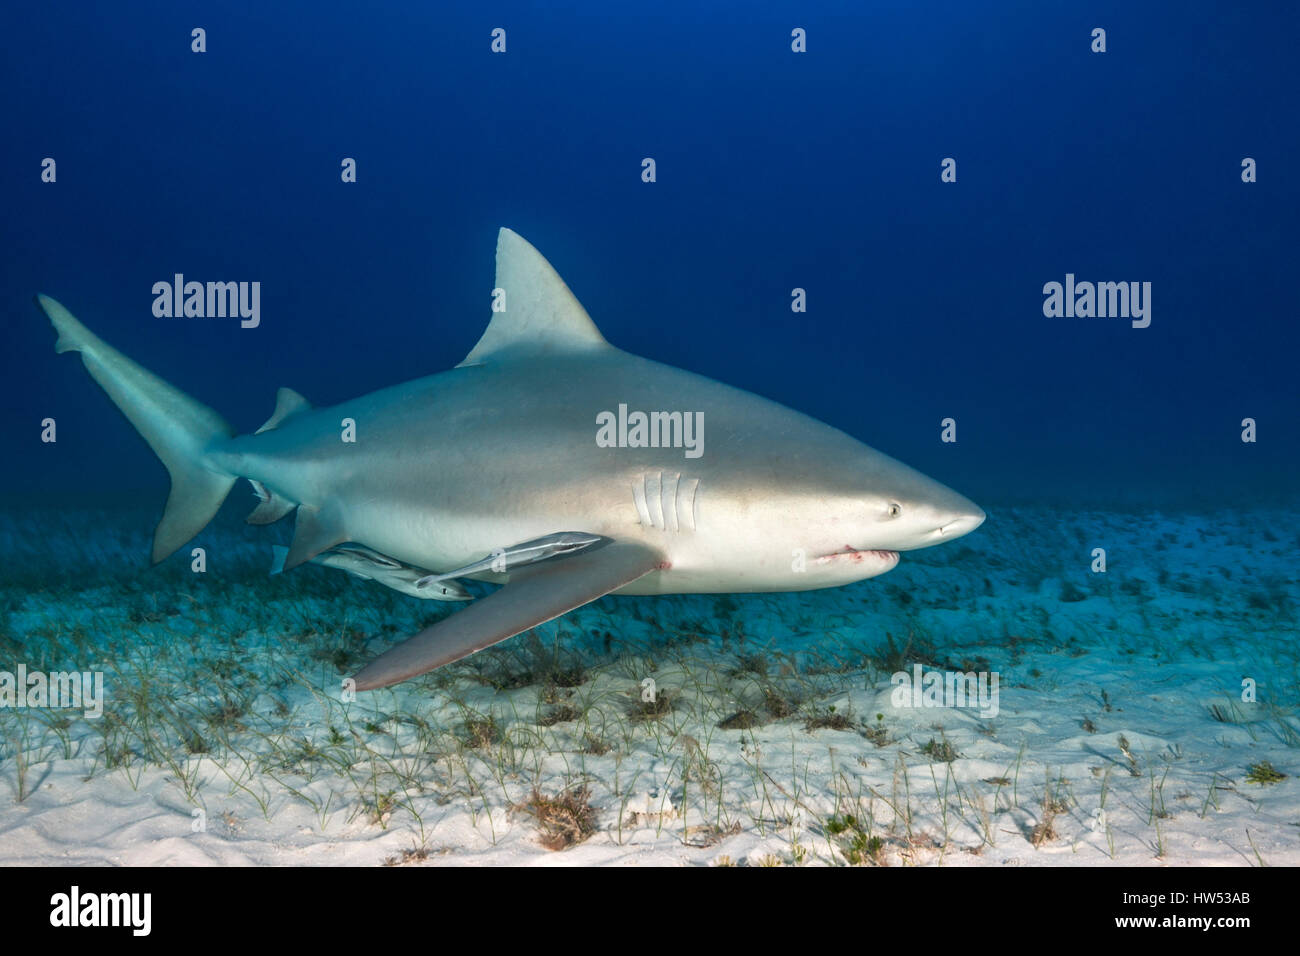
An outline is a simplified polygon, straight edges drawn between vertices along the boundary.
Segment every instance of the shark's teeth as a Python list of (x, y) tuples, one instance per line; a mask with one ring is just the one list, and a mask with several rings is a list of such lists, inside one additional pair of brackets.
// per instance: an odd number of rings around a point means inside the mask
[(842, 551), (822, 555), (815, 558), (815, 563), (820, 564), (838, 563), (843, 564), (879, 564), (893, 566), (897, 563), (900, 557), (899, 552), (886, 550), (857, 550), (850, 547)]

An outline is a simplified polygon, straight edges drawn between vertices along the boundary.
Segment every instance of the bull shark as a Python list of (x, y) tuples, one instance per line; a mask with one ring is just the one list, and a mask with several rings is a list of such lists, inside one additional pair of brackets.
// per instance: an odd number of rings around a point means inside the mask
[[(493, 317), (476, 345), (453, 369), (317, 410), (293, 390), (280, 388), (273, 416), (253, 434), (240, 435), (216, 413), (104, 343), (52, 297), (35, 298), (57, 332), (56, 352), (78, 351), (86, 368), (157, 454), (171, 476), (171, 490), (153, 538), (152, 559), (157, 564), (206, 527), (240, 476), (250, 481), (260, 500), (248, 521), (264, 525), (295, 513), (295, 528), (282, 567), (362, 561), (419, 571), (370, 577), (409, 589), (414, 572), (460, 597), (456, 576), (503, 585), (379, 655), (354, 676), (357, 691), (386, 687), (448, 664), (611, 593), (629, 595), (810, 590), (838, 586), (883, 574), (897, 565), (900, 553), (952, 541), (981, 525), (985, 512), (960, 494), (826, 424), (755, 395), (611, 346), (549, 262), (521, 236), (503, 227), (497, 241)], [(348, 543), (381, 560), (340, 552)]]

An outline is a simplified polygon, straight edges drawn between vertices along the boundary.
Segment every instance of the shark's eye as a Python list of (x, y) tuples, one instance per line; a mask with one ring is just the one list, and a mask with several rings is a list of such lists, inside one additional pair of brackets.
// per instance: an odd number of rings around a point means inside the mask
[(896, 518), (900, 516), (902, 510), (900, 505), (896, 503), (890, 503), (888, 506), (888, 514), (890, 518)]

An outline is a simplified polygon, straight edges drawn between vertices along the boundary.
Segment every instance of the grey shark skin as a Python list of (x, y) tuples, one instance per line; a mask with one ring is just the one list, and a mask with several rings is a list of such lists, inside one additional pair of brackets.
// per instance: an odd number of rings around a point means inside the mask
[[(497, 246), (498, 310), (470, 355), (457, 368), (318, 410), (283, 388), (273, 417), (255, 434), (237, 436), (221, 417), (109, 347), (50, 297), (36, 299), (59, 333), (56, 351), (79, 351), (87, 368), (158, 454), (172, 477), (172, 489), (154, 538), (155, 563), (185, 544), (211, 520), (238, 476), (252, 480), (263, 500), (249, 520), (264, 524), (296, 508), (295, 535), (285, 565), (288, 570), (344, 542), (355, 542), (407, 566), (448, 573), (515, 544), (563, 532), (583, 532), (611, 542), (506, 572), (473, 575), (505, 585), (382, 654), (355, 677), (358, 691), (383, 687), (444, 665), (610, 593), (641, 594), (807, 590), (842, 585), (884, 573), (898, 564), (899, 552), (940, 544), (975, 530), (985, 514), (965, 497), (824, 423), (739, 389), (625, 352), (608, 343), (542, 254), (509, 229), (500, 230)], [(702, 416), (705, 454), (688, 458), (681, 447), (612, 447), (596, 441), (598, 421), (621, 407)], [(341, 440), (345, 419), (355, 422), (355, 442)]]

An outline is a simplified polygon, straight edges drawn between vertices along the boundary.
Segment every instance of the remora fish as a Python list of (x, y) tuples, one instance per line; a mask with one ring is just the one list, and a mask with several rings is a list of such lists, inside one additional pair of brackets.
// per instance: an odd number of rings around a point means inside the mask
[[(608, 594), (807, 590), (845, 584), (890, 571), (902, 552), (952, 540), (978, 527), (985, 514), (965, 497), (830, 426), (752, 394), (621, 351), (605, 340), (572, 293), (538, 251), (508, 228), (498, 237), (496, 285), (502, 305), (467, 359), (451, 370), (316, 411), (287, 388), (280, 391), (274, 415), (256, 434), (239, 436), (220, 416), (106, 345), (49, 296), (36, 299), (58, 332), (56, 351), (79, 351), (87, 369), (160, 456), (173, 483), (153, 544), (153, 561), (162, 561), (209, 523), (238, 477), (249, 478), (264, 499), (249, 520), (265, 524), (296, 508), (296, 525), (285, 566), (288, 570), (346, 542), (355, 542), (414, 568), (456, 569), (503, 547), (553, 534), (582, 533), (611, 539), (608, 544), (480, 578), (505, 585), (380, 655), (356, 676), (357, 690), (383, 687), (445, 665)], [(597, 425), (622, 407), (664, 411), (652, 420), (655, 441), (597, 442)], [(706, 454), (684, 457), (679, 424), (689, 415), (707, 430)], [(342, 419), (355, 421), (356, 442), (340, 441)]]
[[(424, 570), (403, 565), (373, 551), (353, 545), (341, 545), (313, 557), (310, 562), (345, 571), (361, 579), (375, 581), (400, 592), (417, 598), (446, 601), (468, 601), (474, 598), (459, 582), (452, 579), (460, 575), (439, 576), (437, 581), (422, 586), (419, 582), (429, 577)], [(275, 544), (272, 548), (273, 555), (272, 574), (283, 572), (289, 549)]]
[(555, 557), (575, 553), (601, 541), (600, 536), (570, 532), (551, 535), (503, 549), (497, 549), (493, 554), (478, 561), (444, 574), (426, 575), (415, 582), (415, 588), (422, 589), (455, 578), (466, 577), (490, 571), (504, 573), (522, 566)]

